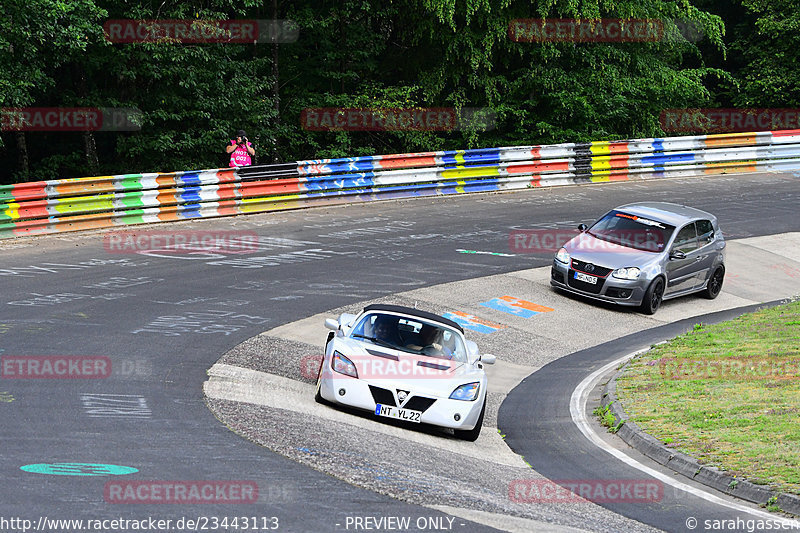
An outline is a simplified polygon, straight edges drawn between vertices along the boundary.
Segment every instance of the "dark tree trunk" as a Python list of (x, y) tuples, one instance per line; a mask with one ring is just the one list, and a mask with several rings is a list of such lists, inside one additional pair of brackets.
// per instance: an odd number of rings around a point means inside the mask
[(15, 133), (17, 143), (19, 167), (23, 181), (28, 181), (30, 177), (29, 159), (25, 134), (23, 131), (19, 131)]
[[(275, 110), (274, 133), (272, 139), (272, 162), (278, 163), (278, 145), (277, 134), (280, 121), (280, 105), (279, 82), (279, 44), (276, 38), (273, 47), (273, 59), (272, 63), (273, 69), (273, 95)], [(274, 25), (277, 31), (278, 10), (277, 0), (272, 0), (272, 17)]]
[(84, 146), (88, 171), (89, 171), (89, 175), (94, 176), (98, 175), (99, 171), (99, 162), (95, 140), (92, 131), (84, 131), (83, 136)]
[[(84, 150), (88, 172), (92, 176), (96, 176), (99, 172), (99, 162), (95, 139), (91, 130), (83, 131)], [(88, 98), (88, 90), (85, 69), (81, 66), (79, 69), (79, 87), (82, 103), (85, 104)]]

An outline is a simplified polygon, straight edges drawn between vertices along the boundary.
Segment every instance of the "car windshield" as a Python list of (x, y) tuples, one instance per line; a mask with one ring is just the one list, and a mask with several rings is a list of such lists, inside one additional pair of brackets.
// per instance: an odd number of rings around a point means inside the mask
[(675, 228), (668, 224), (643, 217), (613, 210), (600, 219), (587, 230), (589, 234), (599, 239), (639, 250), (658, 253), (664, 250)]
[(429, 322), (419, 318), (380, 313), (371, 313), (364, 316), (352, 331), (351, 337), (366, 340), (377, 345), (424, 356), (466, 362), (466, 351), (460, 335), (453, 329), (442, 325)]

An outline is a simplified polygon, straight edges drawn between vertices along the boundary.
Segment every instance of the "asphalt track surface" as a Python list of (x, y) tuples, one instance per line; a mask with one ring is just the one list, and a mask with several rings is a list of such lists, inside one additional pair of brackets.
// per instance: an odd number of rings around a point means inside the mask
[[(649, 478), (639, 470), (614, 460), (603, 450), (584, 438), (570, 416), (570, 401), (573, 391), (588, 374), (609, 362), (690, 330), (698, 322), (698, 318), (690, 318), (650, 329), (571, 354), (545, 366), (524, 380), (507, 398), (501, 407), (498, 422), (500, 426), (513, 425), (514, 431), (509, 433), (506, 441), (514, 451), (524, 456), (535, 470), (551, 480), (639, 480)], [(666, 531), (692, 531), (686, 520), (713, 521), (722, 522), (731, 520), (746, 524), (748, 520), (757, 520), (753, 515), (712, 504), (691, 496), (683, 491), (664, 485), (663, 493), (659, 493), (659, 501), (646, 504), (618, 502), (599, 502), (603, 507)], [(760, 305), (755, 305), (704, 315), (701, 322), (709, 324), (732, 319), (744, 313), (755, 311)], [(648, 466), (686, 483), (686, 479), (648, 460), (634, 450), (626, 450), (628, 454)], [(727, 501), (743, 504), (741, 500), (723, 497)], [(691, 484), (714, 494), (713, 489)], [(599, 433), (605, 433), (605, 428), (599, 428)]]
[[(344, 483), (266, 450), (228, 431), (207, 409), (201, 392), (207, 369), (226, 351), (266, 329), (365, 299), (447, 282), (547, 265), (551, 259), (545, 255), (498, 256), (460, 253), (458, 249), (509, 253), (509, 231), (526, 228), (571, 228), (625, 202), (655, 200), (684, 203), (716, 213), (726, 234), (741, 237), (800, 231), (798, 177), (773, 174), (564, 187), (515, 193), (398, 201), (154, 226), (147, 231), (253, 231), (261, 240), (255, 254), (114, 253), (105, 247), (108, 231), (0, 242), (0, 356), (108, 356), (114, 370), (107, 379), (13, 379), (4, 374), (0, 382), (1, 455), (0, 518), (47, 519), (190, 519), (222, 517), (279, 517), (279, 531), (344, 531), (355, 517), (411, 517), (412, 529), (419, 517), (431, 531), (429, 517), (447, 522), (445, 515)], [(121, 504), (104, 501), (104, 485), (130, 476), (37, 474), (21, 470), (21, 466), (42, 463), (91, 463), (128, 466), (139, 470), (130, 480), (249, 480), (258, 484), (258, 504)], [(491, 528), (456, 518), (451, 531), (483, 531)], [(670, 530), (675, 529), (663, 517), (634, 515), (635, 519)], [(50, 531), (78, 531), (77, 527), (49, 527)], [(241, 527), (207, 528), (218, 531), (238, 531)]]

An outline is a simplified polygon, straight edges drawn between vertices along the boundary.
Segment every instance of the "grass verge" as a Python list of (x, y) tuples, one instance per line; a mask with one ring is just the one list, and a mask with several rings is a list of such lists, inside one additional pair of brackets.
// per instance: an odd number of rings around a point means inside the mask
[(617, 381), (617, 395), (629, 417), (645, 431), (669, 446), (695, 457), (702, 463), (719, 467), (733, 475), (786, 492), (800, 494), (800, 300), (745, 315), (734, 320), (714, 325), (697, 324), (693, 330), (653, 349), (632, 361)]

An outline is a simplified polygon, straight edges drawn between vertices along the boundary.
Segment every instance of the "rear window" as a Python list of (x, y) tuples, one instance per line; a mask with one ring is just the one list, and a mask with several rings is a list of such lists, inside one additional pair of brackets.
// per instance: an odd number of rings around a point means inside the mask
[(676, 227), (662, 222), (619, 211), (613, 210), (604, 216), (589, 228), (588, 233), (599, 239), (639, 250), (657, 253), (664, 250)]

